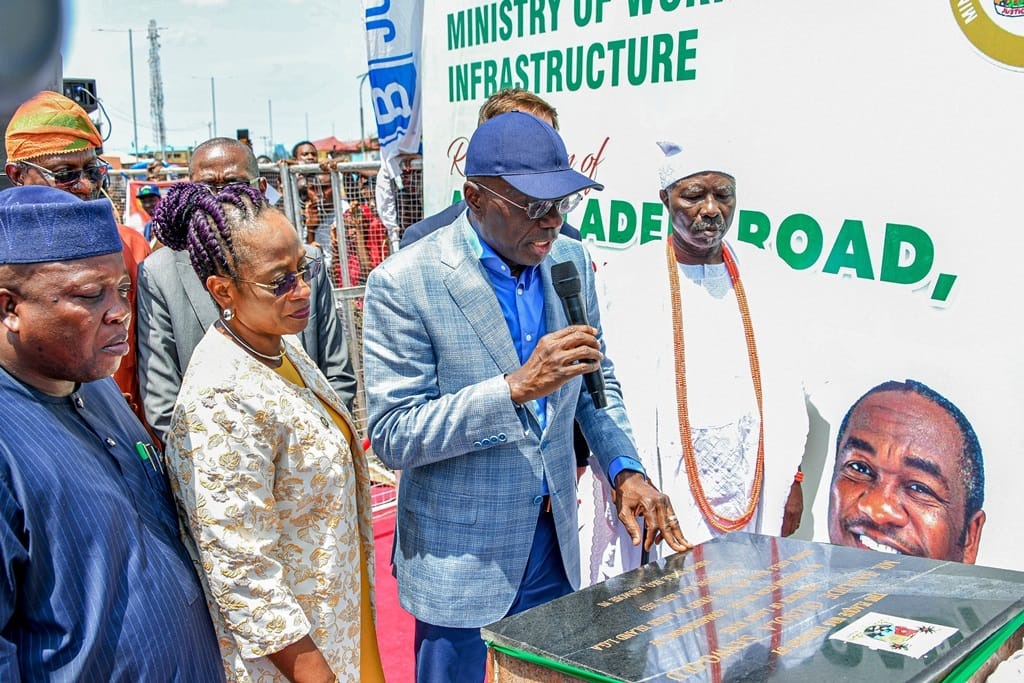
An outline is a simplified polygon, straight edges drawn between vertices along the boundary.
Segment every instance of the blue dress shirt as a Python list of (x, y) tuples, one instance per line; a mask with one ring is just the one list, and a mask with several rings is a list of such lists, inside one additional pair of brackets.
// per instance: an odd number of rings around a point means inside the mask
[[(544, 317), (544, 297), (543, 284), (538, 266), (525, 267), (518, 277), (512, 275), (508, 266), (492, 247), (483, 240), (474, 226), (466, 232), (471, 247), (477, 255), (491, 284), (510, 332), (520, 363), (524, 364), (536, 347), (540, 338), (547, 332)], [(542, 429), (546, 426), (546, 396), (531, 402)]]
[[(525, 363), (536, 347), (540, 337), (547, 333), (544, 317), (544, 292), (539, 266), (526, 267), (516, 278), (512, 275), (508, 266), (492, 247), (481, 238), (475, 226), (467, 231), (467, 238), (473, 250), (477, 255), (491, 284), (508, 327), (521, 364)], [(626, 469), (647, 475), (639, 460), (626, 456), (621, 456), (612, 461), (607, 474), (610, 482), (614, 484), (616, 476)], [(546, 427), (546, 409), (547, 399), (544, 397), (530, 402), (542, 428)], [(546, 479), (543, 485), (543, 494), (548, 495)]]

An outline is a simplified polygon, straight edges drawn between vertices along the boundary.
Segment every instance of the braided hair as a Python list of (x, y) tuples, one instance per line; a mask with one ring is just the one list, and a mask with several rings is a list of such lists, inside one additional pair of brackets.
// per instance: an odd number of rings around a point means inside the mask
[(253, 226), (257, 218), (266, 210), (271, 209), (264, 196), (256, 189), (244, 184), (229, 185), (214, 195), (205, 185), (194, 183), (178, 183), (171, 186), (155, 210), (153, 218), (153, 232), (163, 244), (176, 251), (187, 251), (193, 268), (204, 286), (210, 274), (238, 278), (239, 253), (234, 237), (239, 232)]

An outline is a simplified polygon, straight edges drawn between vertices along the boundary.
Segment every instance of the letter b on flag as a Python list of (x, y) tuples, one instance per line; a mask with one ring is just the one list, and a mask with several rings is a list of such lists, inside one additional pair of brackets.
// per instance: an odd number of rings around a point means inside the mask
[(380, 145), (385, 146), (402, 135), (409, 128), (412, 115), (417, 82), (415, 65), (411, 61), (401, 64), (391, 64), (385, 68), (374, 69), (370, 74), (372, 100), (377, 122)]

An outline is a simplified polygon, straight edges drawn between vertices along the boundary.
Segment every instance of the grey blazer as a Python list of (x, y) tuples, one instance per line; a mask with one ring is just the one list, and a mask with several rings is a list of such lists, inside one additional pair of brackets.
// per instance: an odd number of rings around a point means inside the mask
[[(387, 259), (368, 276), (364, 313), (364, 367), (368, 409), (368, 427), (375, 453), (389, 466), (403, 471), (399, 492), (395, 560), (402, 607), (424, 622), (447, 627), (480, 627), (503, 617), (510, 607), (523, 576), (539, 514), (543, 479), (547, 480), (565, 573), (575, 587), (580, 577), (573, 422), (576, 418), (605, 472), (615, 456), (637, 456), (611, 361), (602, 362), (609, 408), (597, 411), (578, 376), (547, 397), (547, 426), (543, 431), (532, 408), (513, 405), (504, 375), (521, 366), (492, 286), (467, 239), (468, 222), (464, 212), (457, 220)], [(559, 238), (541, 267), (546, 327), (550, 333), (567, 326), (566, 315), (551, 285), (551, 264), (572, 259), (580, 274), (590, 322), (601, 330), (590, 260), (580, 242)]]
[[(217, 308), (194, 271), (187, 252), (163, 248), (156, 251), (139, 265), (136, 309), (138, 372), (142, 399), (147, 421), (162, 440), (167, 429), (183, 376), (195, 347), (218, 316)], [(326, 268), (322, 268), (311, 284), (311, 311), (308, 324), (299, 337), (303, 347), (337, 392), (346, 406), (350, 407), (356, 391), (356, 381)], [(316, 248), (307, 246), (307, 255), (312, 258), (320, 254)]]

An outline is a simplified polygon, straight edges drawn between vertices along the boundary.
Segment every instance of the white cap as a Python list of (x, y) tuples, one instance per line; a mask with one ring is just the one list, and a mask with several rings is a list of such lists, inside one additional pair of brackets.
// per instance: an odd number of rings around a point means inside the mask
[(666, 141), (659, 141), (655, 143), (660, 147), (665, 157), (662, 164), (659, 168), (659, 178), (661, 189), (666, 189), (677, 181), (698, 173), (709, 172), (721, 173), (734, 177), (732, 173), (722, 170), (720, 165), (723, 155), (719, 146), (717, 152), (715, 148), (698, 154), (695, 147), (684, 149), (674, 142)]

